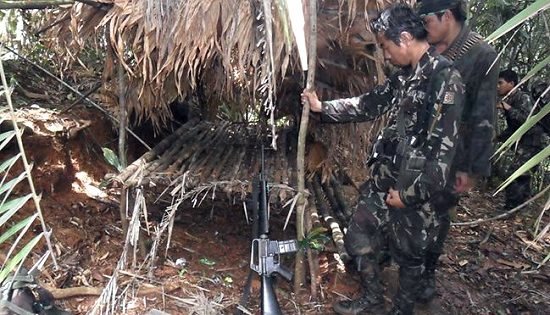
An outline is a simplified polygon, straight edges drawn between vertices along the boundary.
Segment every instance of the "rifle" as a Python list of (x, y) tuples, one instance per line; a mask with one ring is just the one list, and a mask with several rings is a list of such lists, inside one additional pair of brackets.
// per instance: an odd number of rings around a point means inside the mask
[(288, 281), (292, 279), (293, 273), (280, 264), (280, 255), (297, 251), (297, 240), (278, 241), (269, 239), (268, 194), (268, 185), (266, 179), (264, 166), (264, 149), (262, 144), (261, 161), (261, 171), (258, 179), (253, 180), (252, 201), (252, 207), (254, 223), (253, 232), (253, 238), (251, 246), (250, 266), (251, 270), (245, 286), (245, 291), (241, 300), (240, 306), (246, 304), (248, 297), (252, 275), (255, 271), (261, 278), (261, 314), (266, 315), (277, 315), (282, 314), (273, 286), (273, 277), (277, 273)]

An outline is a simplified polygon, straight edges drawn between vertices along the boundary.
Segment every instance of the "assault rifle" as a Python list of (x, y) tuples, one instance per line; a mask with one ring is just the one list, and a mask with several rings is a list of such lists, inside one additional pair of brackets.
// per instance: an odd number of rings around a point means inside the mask
[(273, 286), (273, 277), (277, 273), (288, 281), (292, 279), (293, 273), (281, 265), (280, 255), (297, 251), (297, 240), (278, 241), (269, 239), (268, 194), (267, 182), (265, 177), (264, 162), (264, 150), (262, 145), (261, 162), (261, 171), (258, 179), (253, 180), (252, 201), (252, 206), (254, 224), (253, 229), (253, 238), (251, 246), (250, 266), (251, 270), (244, 291), (240, 306), (245, 305), (247, 301), (253, 274), (255, 271), (261, 278), (261, 314), (266, 315), (278, 315), (282, 314)]

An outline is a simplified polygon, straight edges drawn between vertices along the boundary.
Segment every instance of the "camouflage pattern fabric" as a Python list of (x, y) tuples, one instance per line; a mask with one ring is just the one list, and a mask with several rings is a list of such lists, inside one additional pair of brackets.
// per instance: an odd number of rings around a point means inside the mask
[(495, 135), (496, 106), (497, 94), (496, 87), (499, 70), (499, 64), (496, 51), (484, 41), (478, 40), (472, 47), (460, 54), (454, 52), (461, 51), (460, 47), (466, 46), (470, 40), (481, 37), (476, 33), (471, 31), (466, 25), (452, 45), (442, 54), (449, 57), (460, 74), (465, 85), (464, 109), (462, 113), (461, 142), (456, 154), (456, 169), (460, 171), (482, 177), (490, 176), (491, 166), (490, 158), (494, 152), (492, 143)]
[[(531, 98), (528, 94), (521, 91), (516, 91), (505, 100), (512, 107), (508, 110), (504, 110), (507, 127), (499, 136), (499, 140), (504, 141), (510, 136), (524, 123), (532, 109), (533, 105)], [(539, 152), (544, 147), (544, 131), (540, 125), (535, 125), (520, 139), (518, 149), (513, 153), (512, 162), (509, 166), (506, 172), (506, 177), (510, 176), (513, 172)], [(531, 196), (531, 178), (533, 173), (536, 172), (536, 168), (532, 168), (531, 170), (518, 178), (505, 189), (505, 208), (511, 209), (521, 204)]]
[[(376, 146), (383, 149), (376, 153), (371, 174), (377, 189), (382, 192), (387, 192), (390, 187), (397, 187), (402, 201), (408, 206), (416, 206), (426, 202), (436, 193), (442, 190), (446, 186), (458, 141), (458, 131), (464, 92), (459, 72), (447, 66), (436, 72), (439, 63), (449, 64), (445, 58), (434, 55), (433, 51), (428, 51), (421, 59), (415, 69), (406, 68), (398, 72), (384, 83), (371, 91), (358, 97), (322, 102), (322, 120), (330, 122), (346, 122), (371, 120), (389, 111), (389, 123), (382, 131)], [(402, 118), (398, 124), (399, 114)], [(401, 125), (403, 131), (398, 130)]]
[[(491, 173), (491, 157), (493, 153), (493, 141), (495, 137), (496, 106), (497, 94), (496, 86), (498, 81), (499, 65), (496, 52), (491, 46), (481, 39), (480, 35), (471, 31), (469, 27), (465, 25), (455, 40), (442, 54), (452, 60), (455, 67), (460, 73), (465, 86), (464, 107), (461, 120), (460, 141), (453, 164), (454, 170), (463, 172), (475, 177), (488, 177)], [(433, 203), (431, 207), (436, 213), (436, 227), (439, 231), (437, 241), (430, 246), (427, 264), (434, 267), (443, 249), (450, 225), (449, 211), (457, 206), (459, 201), (459, 196), (454, 193), (453, 181), (449, 181), (449, 185), (444, 193), (445, 198)]]
[[(362, 187), (358, 205), (349, 225), (345, 238), (345, 244), (349, 254), (354, 257), (358, 270), (365, 278), (378, 279), (379, 266), (387, 250), (400, 267), (400, 287), (394, 304), (413, 305), (418, 292), (427, 246), (433, 242), (436, 235), (434, 227), (434, 216), (428, 201), (443, 191), (446, 186), (458, 141), (459, 122), (462, 112), (463, 86), (459, 73), (450, 66), (450, 62), (442, 56), (436, 56), (431, 49), (421, 59), (416, 67), (403, 69), (370, 92), (354, 98), (322, 102), (322, 121), (345, 122), (370, 120), (389, 111), (389, 123), (382, 131), (377, 142), (371, 172), (373, 177)], [(390, 187), (398, 189), (402, 201), (407, 206), (403, 209), (388, 208), (385, 202), (385, 195)]]

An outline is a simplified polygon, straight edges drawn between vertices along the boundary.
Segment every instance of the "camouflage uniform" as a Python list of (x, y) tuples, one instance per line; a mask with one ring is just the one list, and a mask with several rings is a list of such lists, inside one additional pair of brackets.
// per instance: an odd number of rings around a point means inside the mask
[[(345, 238), (346, 249), (353, 256), (365, 288), (366, 298), (380, 298), (382, 290), (379, 281), (379, 264), (387, 249), (400, 268), (400, 287), (393, 304), (404, 314), (411, 314), (422, 274), (426, 248), (434, 236), (433, 215), (428, 206), (428, 201), (446, 186), (456, 148), (460, 116), (462, 112), (463, 88), (459, 73), (450, 67), (451, 63), (447, 59), (435, 55), (431, 50), (424, 54), (414, 70), (410, 67), (402, 69), (380, 86), (370, 92), (354, 98), (322, 102), (322, 120), (333, 122), (345, 122), (370, 120), (390, 111), (388, 126), (383, 129), (375, 147), (372, 162), (372, 178), (362, 186), (359, 202), (348, 228)], [(390, 208), (385, 204), (385, 196), (391, 186), (395, 188), (406, 208), (402, 209)]]
[[(496, 105), (497, 93), (496, 88), (499, 70), (499, 65), (496, 51), (483, 40), (480, 35), (471, 31), (466, 24), (455, 40), (442, 55), (453, 61), (453, 65), (460, 73), (465, 86), (464, 103), (460, 131), (460, 142), (453, 165), (456, 171), (460, 171), (475, 177), (488, 177), (491, 172), (491, 165), (490, 158), (493, 152), (494, 126), (496, 119)], [(435, 242), (431, 244), (426, 257), (426, 278), (428, 291), (421, 294), (420, 302), (426, 302), (435, 295), (435, 280), (434, 276), (437, 262), (443, 250), (450, 226), (450, 210), (458, 205), (459, 197), (454, 190), (454, 181), (450, 180), (445, 191), (431, 201), (431, 208), (436, 212), (435, 223), (438, 234)]]
[[(506, 119), (507, 127), (499, 136), (499, 140), (504, 141), (512, 135), (526, 120), (532, 109), (533, 105), (531, 98), (528, 94), (518, 90), (513, 93), (505, 100), (511, 107), (509, 110), (504, 110), (504, 114)], [(543, 148), (543, 129), (539, 124), (535, 125), (520, 139), (518, 148), (514, 153), (512, 163), (508, 166), (507, 177), (524, 164), (535, 155)], [(531, 196), (531, 172), (537, 171), (533, 168), (528, 172), (520, 176), (505, 188), (506, 208), (511, 209), (521, 204)]]

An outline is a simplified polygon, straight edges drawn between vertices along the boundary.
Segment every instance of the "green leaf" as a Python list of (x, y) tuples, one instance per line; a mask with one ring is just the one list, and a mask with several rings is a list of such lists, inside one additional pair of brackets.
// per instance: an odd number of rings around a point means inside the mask
[(24, 179), (26, 178), (26, 173), (21, 173), (19, 176), (13, 179), (6, 183), (3, 183), (0, 187), (0, 195), (4, 194), (5, 192), (9, 190), (10, 191), (19, 183)]
[(0, 165), (0, 173), (2, 173), (6, 171), (7, 169), (12, 167), (17, 161), (21, 156), (21, 153), (20, 153), (15, 156), (5, 161), (1, 164)]
[(19, 210), (32, 196), (32, 194), (29, 194), (25, 196), (20, 198), (14, 199), (3, 204), (0, 208), (0, 214), (4, 213), (0, 218), (0, 226), (3, 226), (11, 216)]
[(234, 281), (233, 281), (232, 277), (228, 276), (227, 276), (223, 278), (223, 280), (226, 285), (230, 285), (233, 284)]
[(503, 144), (498, 148), (494, 155), (498, 155), (500, 153), (504, 151), (521, 138), (525, 133), (550, 112), (550, 103), (548, 103), (535, 115), (526, 120)]
[(36, 212), (34, 215), (30, 216), (19, 222), (11, 227), (1, 235), (0, 236), (0, 245), (16, 233), (25, 227), (29, 224), (32, 224), (37, 217), (39, 216)]
[(0, 150), (1, 150), (12, 140), (16, 133), (12, 130), (13, 131), (10, 131), (0, 134)]
[(199, 261), (201, 264), (209, 266), (212, 266), (216, 264), (216, 262), (207, 258), (201, 258)]
[(522, 79), (518, 84), (513, 87), (513, 89), (504, 97), (506, 98), (513, 93), (527, 81), (535, 75), (540, 71), (546, 68), (546, 67), (550, 62), (550, 55), (536, 65), (531, 69), (529, 71)]
[(521, 166), (508, 178), (501, 184), (495, 194), (501, 191), (517, 178), (529, 170), (534, 166), (540, 163), (544, 160), (550, 156), (550, 146), (548, 146), (542, 150), (536, 155), (534, 156)]
[(16, 266), (28, 256), (30, 252), (36, 245), (43, 235), (43, 233), (41, 233), (35, 237), (28, 243), (11, 259), (6, 263), (4, 269), (1, 270), (0, 275), (0, 284), (5, 280), (7, 276), (14, 268)]
[(539, 12), (545, 10), (550, 7), (550, 2), (547, 0), (538, 0), (529, 6), (512, 18), (505, 23), (490, 35), (486, 39), (487, 42), (491, 43), (493, 42), (513, 29), (520, 24), (526, 21), (535, 15)]
[(107, 162), (111, 165), (117, 169), (117, 171), (121, 172), (123, 169), (121, 165), (120, 161), (118, 157), (111, 149), (107, 148), (102, 148), (103, 154)]
[(308, 238), (314, 238), (324, 234), (328, 231), (328, 229), (324, 227), (318, 227), (311, 229), (309, 233), (308, 234)]
[(184, 277), (184, 275), (189, 271), (185, 268), (183, 268), (178, 272), (178, 276), (180, 277)]

